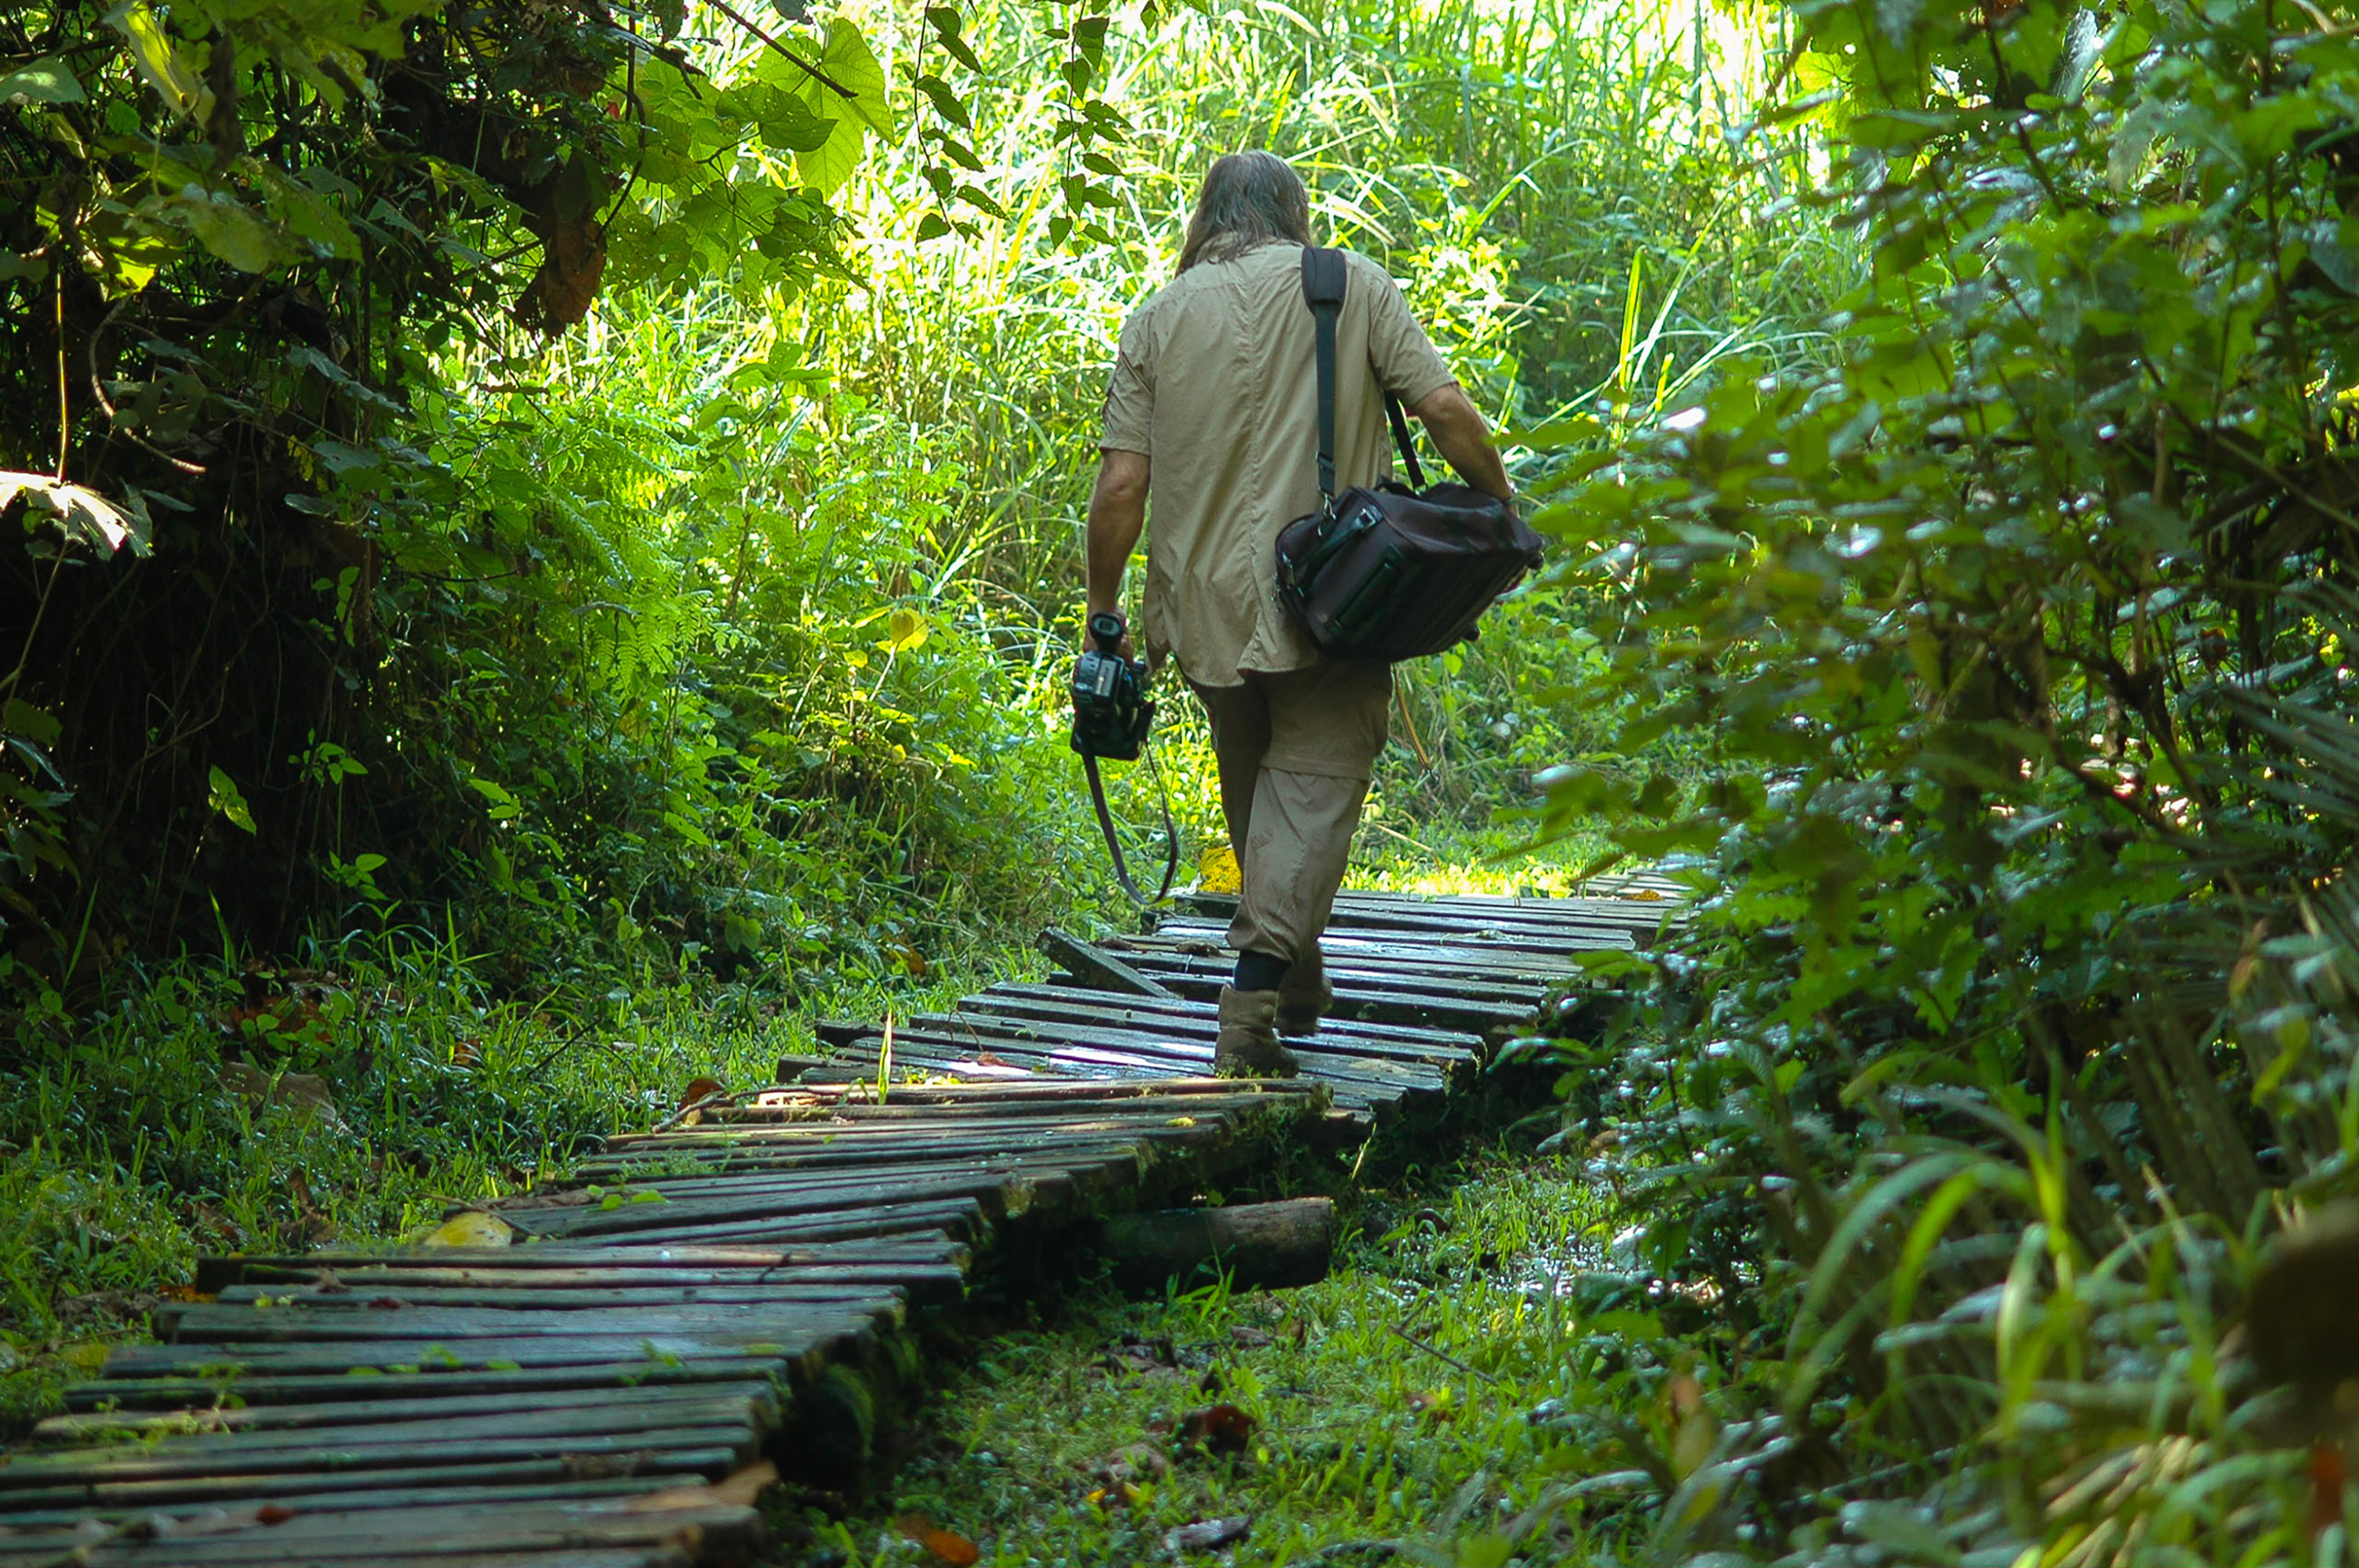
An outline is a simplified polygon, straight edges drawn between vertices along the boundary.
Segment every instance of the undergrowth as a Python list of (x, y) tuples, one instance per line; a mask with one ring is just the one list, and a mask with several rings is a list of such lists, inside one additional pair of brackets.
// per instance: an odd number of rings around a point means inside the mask
[[(1692, 1379), (1632, 1281), (1614, 1271), (1616, 1203), (1572, 1165), (1498, 1149), (1451, 1170), (1364, 1195), (1329, 1279), (1294, 1291), (1232, 1292), (1219, 1280), (1143, 1303), (1087, 1292), (1054, 1317), (992, 1336), (927, 1412), (925, 1446), (876, 1499), (842, 1518), (809, 1506), (785, 1519), (790, 1563), (919, 1567), (944, 1561), (923, 1540), (929, 1529), (967, 1537), (992, 1568), (1168, 1560), (1189, 1541), (1169, 1532), (1220, 1520), (1249, 1522), (1221, 1558), (1241, 1564), (1414, 1561), (1500, 1564), (1530, 1532), (1522, 1516), (1566, 1476), (1589, 1469), (1588, 1428), (1618, 1419), (1674, 1426)], [(1615, 1538), (1614, 1506), (1552, 1517), (1547, 1543), (1556, 1554), (1590, 1555)]]

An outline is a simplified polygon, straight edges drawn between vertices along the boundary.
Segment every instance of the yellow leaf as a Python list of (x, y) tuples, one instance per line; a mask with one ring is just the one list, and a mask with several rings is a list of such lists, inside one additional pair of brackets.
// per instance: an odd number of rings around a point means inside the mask
[(930, 629), (924, 618), (916, 611), (904, 608), (896, 608), (887, 619), (887, 638), (885, 645), (888, 651), (896, 653), (909, 651), (922, 645), (930, 635)]
[(1200, 891), (1211, 893), (1238, 893), (1241, 890), (1241, 870), (1236, 855), (1230, 846), (1223, 844), (1207, 847), (1200, 857)]
[(132, 0), (111, 13), (108, 18), (128, 39), (133, 59), (142, 75), (177, 114), (209, 119), (212, 94), (180, 54), (145, 0)]
[(513, 1227), (495, 1216), (478, 1211), (466, 1211), (451, 1217), (418, 1240), (420, 1246), (440, 1248), (503, 1247), (510, 1244), (515, 1234)]

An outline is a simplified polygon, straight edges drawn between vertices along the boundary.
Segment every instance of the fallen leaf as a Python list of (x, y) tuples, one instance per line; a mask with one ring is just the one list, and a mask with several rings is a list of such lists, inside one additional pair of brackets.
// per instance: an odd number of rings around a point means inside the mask
[(1107, 1488), (1116, 1488), (1136, 1480), (1160, 1480), (1169, 1475), (1170, 1465), (1168, 1454), (1152, 1444), (1134, 1443), (1116, 1449), (1101, 1457), (1089, 1467), (1092, 1475)]
[(1180, 1433), (1183, 1444), (1201, 1444), (1212, 1454), (1238, 1454), (1248, 1448), (1256, 1421), (1234, 1404), (1220, 1403), (1187, 1414), (1181, 1420)]
[(1298, 1349), (1303, 1347), (1307, 1342), (1309, 1325), (1306, 1319), (1299, 1316), (1289, 1318), (1283, 1326), (1281, 1331)]
[(1230, 1332), (1232, 1342), (1240, 1348), (1256, 1348), (1267, 1346), (1275, 1343), (1275, 1336), (1267, 1331), (1254, 1327), (1239, 1325), (1232, 1328)]
[(1163, 1538), (1166, 1550), (1173, 1552), (1212, 1551), (1243, 1539), (1250, 1532), (1251, 1516), (1234, 1516), (1229, 1518), (1196, 1522), (1172, 1529)]
[(1005, 1060), (988, 1050), (977, 1052), (975, 1060), (980, 1066), (1001, 1067), (1007, 1065)]
[(892, 1523), (906, 1538), (920, 1545), (936, 1559), (955, 1568), (972, 1568), (980, 1559), (980, 1551), (973, 1541), (954, 1531), (937, 1528), (922, 1515), (909, 1514), (894, 1517)]
[(256, 1509), (255, 1518), (258, 1522), (266, 1526), (273, 1526), (284, 1523), (296, 1517), (296, 1509), (280, 1505), (266, 1504)]
[(775, 1465), (766, 1458), (744, 1467), (716, 1484), (682, 1486), (636, 1497), (625, 1505), (625, 1511), (632, 1513), (695, 1509), (720, 1505), (752, 1506), (762, 1492), (778, 1480)]
[(1238, 892), (1241, 889), (1241, 868), (1237, 856), (1229, 845), (1208, 846), (1200, 855), (1199, 887), (1201, 892), (1217, 894)]
[(419, 1239), (418, 1245), (434, 1248), (506, 1247), (512, 1240), (515, 1233), (512, 1227), (496, 1217), (481, 1211), (468, 1210), (453, 1216)]
[(1453, 1391), (1446, 1386), (1430, 1390), (1412, 1391), (1407, 1400), (1408, 1409), (1436, 1422), (1453, 1420), (1455, 1415)]
[(709, 1096), (722, 1092), (724, 1087), (721, 1081), (709, 1076), (699, 1076), (690, 1080), (679, 1103), (679, 1108), (685, 1109)]

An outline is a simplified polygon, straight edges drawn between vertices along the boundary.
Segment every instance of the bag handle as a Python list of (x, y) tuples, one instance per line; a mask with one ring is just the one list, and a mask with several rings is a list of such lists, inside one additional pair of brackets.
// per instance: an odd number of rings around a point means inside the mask
[[(1305, 246), (1301, 261), (1302, 292), (1314, 318), (1317, 373), (1319, 484), (1326, 508), (1332, 513), (1335, 495), (1336, 393), (1337, 389), (1336, 328), (1345, 292), (1347, 267), (1343, 253), (1337, 249)], [(1388, 422), (1397, 451), (1402, 458), (1413, 489), (1423, 490), (1426, 482), (1400, 402), (1388, 389), (1384, 395)]]

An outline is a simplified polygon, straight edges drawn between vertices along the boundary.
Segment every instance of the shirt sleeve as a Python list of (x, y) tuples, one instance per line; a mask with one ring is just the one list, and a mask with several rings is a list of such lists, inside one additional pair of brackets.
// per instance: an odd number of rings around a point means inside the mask
[(1154, 403), (1154, 368), (1151, 334), (1144, 308), (1131, 316), (1120, 336), (1116, 358), (1109, 377), (1103, 415), (1100, 449), (1126, 451), (1150, 456)]
[(1404, 404), (1412, 406), (1443, 385), (1453, 384), (1456, 378), (1413, 315), (1398, 286), (1382, 265), (1367, 258), (1355, 256), (1353, 285), (1363, 289), (1369, 300), (1368, 342), (1371, 360), (1381, 385)]

